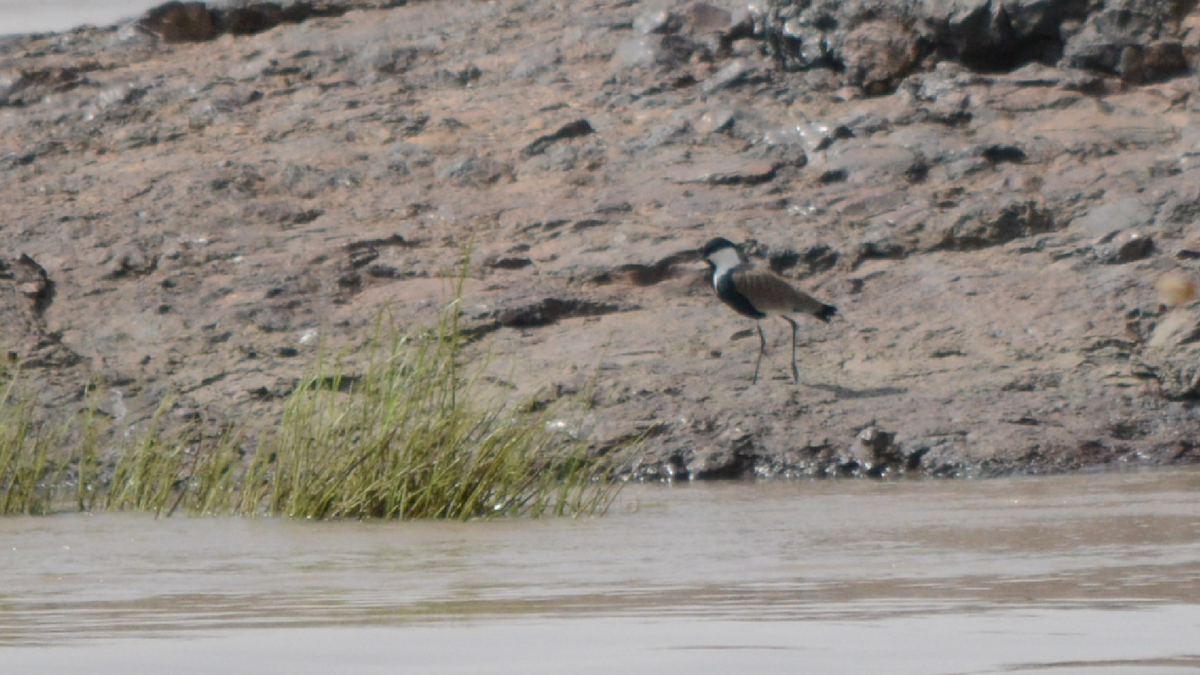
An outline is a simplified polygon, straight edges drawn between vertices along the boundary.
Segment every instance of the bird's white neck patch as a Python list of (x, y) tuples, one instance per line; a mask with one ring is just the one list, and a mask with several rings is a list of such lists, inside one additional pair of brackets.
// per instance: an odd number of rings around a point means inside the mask
[(722, 248), (712, 253), (708, 259), (714, 266), (713, 280), (715, 284), (718, 279), (732, 270), (742, 263), (737, 251), (733, 248)]

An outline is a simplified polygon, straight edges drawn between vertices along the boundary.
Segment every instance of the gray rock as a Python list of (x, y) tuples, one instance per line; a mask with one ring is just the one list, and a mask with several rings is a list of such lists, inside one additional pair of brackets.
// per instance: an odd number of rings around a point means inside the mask
[(723, 89), (747, 84), (769, 82), (771, 77), (771, 68), (768, 63), (757, 59), (747, 59), (739, 58), (731, 61), (723, 66), (711, 77), (703, 82), (702, 89), (706, 95)]
[(775, 178), (778, 166), (772, 163), (757, 161), (742, 161), (735, 158), (710, 162), (673, 170), (669, 177), (671, 181), (682, 184), (737, 185), (754, 185), (770, 181)]
[(656, 63), (659, 57), (659, 47), (661, 40), (655, 38), (639, 37), (622, 41), (617, 47), (613, 55), (612, 59), (617, 65), (628, 68), (643, 67), (648, 67)]
[(922, 157), (911, 149), (896, 145), (857, 141), (847, 141), (833, 146), (825, 151), (823, 160), (815, 157), (811, 164), (812, 168), (824, 172), (835, 172), (843, 175), (849, 180), (856, 183), (876, 183), (893, 179), (911, 173), (917, 165), (923, 161)]
[(1129, 197), (1113, 202), (1100, 204), (1090, 209), (1082, 216), (1072, 221), (1069, 226), (1069, 232), (1076, 233), (1093, 240), (1104, 240), (1123, 230), (1136, 230), (1145, 226), (1154, 218), (1154, 209), (1135, 197)]
[(511, 70), (510, 75), (513, 79), (532, 79), (540, 76), (553, 69), (562, 59), (557, 49), (527, 53)]
[(123, 399), (123, 393), (119, 390), (115, 389), (111, 389), (96, 403), (95, 410), (115, 419), (119, 420), (125, 417), (127, 413), (127, 407)]
[(512, 175), (513, 171), (510, 165), (487, 158), (472, 155), (456, 159), (438, 174), (440, 179), (464, 187), (472, 187), (479, 188), (496, 183)]
[(672, 31), (671, 23), (672, 15), (666, 8), (657, 7), (649, 10), (639, 15), (633, 22), (633, 27), (635, 31), (644, 35), (655, 33), (664, 33)]

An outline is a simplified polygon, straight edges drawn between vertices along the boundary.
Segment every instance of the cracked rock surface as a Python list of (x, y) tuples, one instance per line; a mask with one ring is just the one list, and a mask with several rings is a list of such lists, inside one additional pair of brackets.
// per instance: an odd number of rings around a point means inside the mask
[[(645, 439), (629, 471), (640, 477), (990, 475), (1200, 462), (1200, 309), (1191, 292), (1163, 294), (1155, 287), (1166, 276), (1193, 284), (1200, 261), (1200, 15), (1194, 2), (774, 2), (765, 4), (505, 1), (345, 2), (215, 8), (175, 2), (130, 24), (0, 40), (0, 347), (37, 382), (44, 415), (73, 415), (89, 382), (114, 389), (124, 424), (142, 425), (168, 393), (178, 397), (172, 420), (270, 418), (318, 352), (361, 347), (384, 309), (402, 331), (436, 322), (468, 244), (473, 247), (462, 307), (472, 361), (506, 399), (550, 401), (596, 386), (586, 428), (598, 453), (636, 436)], [(716, 235), (742, 243), (752, 258), (840, 310), (833, 323), (801, 322), (800, 384), (790, 378), (790, 329), (780, 320), (763, 323), (770, 342), (759, 384), (749, 386), (758, 344), (754, 325), (717, 302), (696, 249)]]

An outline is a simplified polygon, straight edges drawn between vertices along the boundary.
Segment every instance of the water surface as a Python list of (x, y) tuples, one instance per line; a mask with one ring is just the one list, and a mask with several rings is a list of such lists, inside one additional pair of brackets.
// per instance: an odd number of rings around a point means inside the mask
[(630, 487), (610, 516), (598, 519), (475, 523), (310, 523), (263, 519), (162, 519), (120, 514), (0, 519), (0, 671), (83, 674), (181, 673), (466, 673), (679, 673), (780, 672), (845, 673), (1200, 673), (1200, 471), (1183, 471), (987, 481), (933, 482), (782, 482)]

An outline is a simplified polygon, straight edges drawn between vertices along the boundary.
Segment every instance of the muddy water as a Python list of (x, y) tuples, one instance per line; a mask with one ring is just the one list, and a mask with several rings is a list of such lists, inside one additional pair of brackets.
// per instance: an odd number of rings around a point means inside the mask
[(0, 519), (0, 673), (356, 673), (829, 673), (1200, 673), (1200, 471), (972, 482), (730, 484), (632, 487), (609, 517), (591, 520), (449, 524), (407, 523), (298, 523), (279, 520), (152, 518), (133, 514)]

